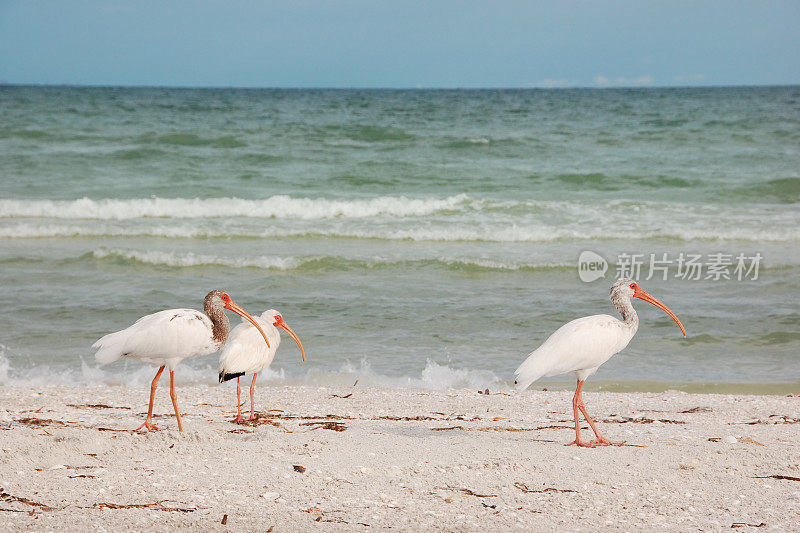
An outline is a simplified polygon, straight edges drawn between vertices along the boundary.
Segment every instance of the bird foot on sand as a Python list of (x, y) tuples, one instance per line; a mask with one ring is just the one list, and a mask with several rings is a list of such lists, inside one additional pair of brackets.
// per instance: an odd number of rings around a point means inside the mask
[(580, 447), (584, 447), (593, 448), (597, 446), (596, 441), (588, 442), (581, 440), (576, 439), (576, 440), (564, 445), (567, 446), (576, 445)]
[(153, 432), (158, 430), (159, 428), (150, 422), (151, 421), (146, 420), (143, 424), (138, 427), (135, 431), (138, 431), (142, 429), (142, 428), (146, 428), (149, 432)]
[(242, 416), (238, 415), (232, 421), (232, 422), (237, 424), (241, 424), (245, 422), (245, 420)]
[(602, 437), (592, 440), (589, 444), (596, 446), (621, 446), (625, 444), (625, 441), (611, 441)]

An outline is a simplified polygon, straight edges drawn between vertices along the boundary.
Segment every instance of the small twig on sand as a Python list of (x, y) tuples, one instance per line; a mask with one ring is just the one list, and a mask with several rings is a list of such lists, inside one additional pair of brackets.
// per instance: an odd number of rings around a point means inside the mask
[(307, 416), (280, 414), (270, 414), (269, 416), (274, 418), (278, 418), (288, 420), (319, 420), (323, 419), (332, 420), (353, 420), (357, 418), (351, 416), (330, 414), (322, 415), (305, 415)]
[(710, 407), (698, 406), (686, 410), (680, 411), (678, 412), (682, 414), (687, 414), (703, 412), (713, 412), (713, 409)]
[(550, 492), (567, 493), (577, 493), (577, 491), (568, 489), (546, 488), (539, 490), (535, 489), (531, 489), (523, 483), (519, 482), (515, 482), (514, 486), (526, 493), (546, 493)]
[(497, 497), (497, 495), (489, 494), (480, 494), (475, 492), (470, 489), (466, 488), (452, 487), (448, 487), (448, 490), (459, 491), (464, 493), (468, 495), (474, 496), (480, 498), (484, 498)]
[(66, 406), (76, 408), (82, 408), (105, 409), (117, 409), (130, 410), (130, 407), (120, 406), (113, 406), (105, 404), (66, 404)]
[(800, 481), (800, 477), (798, 477), (776, 474), (772, 474), (774, 475), (760, 476), (754, 476), (754, 478), (759, 479), (765, 479), (770, 478), (782, 480), (796, 481)]
[(42, 503), (33, 501), (23, 497), (17, 496), (12, 495), (8, 493), (0, 486), (0, 501), (7, 502), (17, 502), (25, 504), (33, 507), (43, 511), (52, 511), (57, 509)]
[[(545, 429), (571, 429), (567, 426), (547, 426), (531, 428), (501, 427), (503, 426), (491, 426), (471, 428), (467, 428), (458, 424), (457, 426), (430, 428), (434, 431), (448, 431), (452, 430), (475, 431), (480, 431), (487, 432), (491, 431), (502, 432), (522, 432), (539, 431)], [(555, 441), (544, 439), (531, 439), (542, 442), (553, 442)]]
[(166, 507), (162, 504), (171, 500), (162, 500), (156, 502), (144, 504), (119, 504), (104, 502), (98, 502), (93, 505), (94, 508), (105, 509), (125, 509), (140, 508), (161, 511), (171, 511), (187, 513), (196, 511), (198, 508), (190, 507)]

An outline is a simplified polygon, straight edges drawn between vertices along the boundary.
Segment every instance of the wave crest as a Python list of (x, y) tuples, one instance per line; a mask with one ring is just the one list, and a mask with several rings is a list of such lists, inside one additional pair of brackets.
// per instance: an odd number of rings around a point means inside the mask
[[(509, 384), (491, 371), (472, 368), (459, 368), (427, 359), (424, 368), (415, 375), (386, 375), (374, 370), (369, 360), (363, 359), (357, 364), (347, 361), (341, 364), (338, 369), (323, 370), (318, 367), (311, 367), (303, 373), (289, 373), (278, 364), (259, 373), (259, 383), (275, 386), (351, 386), (356, 378), (361, 386), (373, 386), (389, 388), (410, 388), (434, 390), (459, 389), (507, 389)], [(0, 384), (23, 385), (93, 384), (119, 385), (123, 384), (146, 387), (152, 379), (152, 367), (127, 360), (99, 367), (92, 358), (81, 358), (67, 367), (63, 365), (38, 365), (21, 368), (9, 368), (8, 361), (2, 357), (2, 345), (0, 345)], [(187, 361), (180, 365), (181, 383), (218, 386), (218, 375), (216, 367), (197, 361)]]
[(349, 361), (342, 364), (338, 370), (330, 371), (310, 369), (306, 374), (294, 377), (280, 376), (270, 381), (283, 385), (340, 386), (350, 386), (356, 378), (360, 386), (373, 386), (389, 388), (411, 388), (433, 390), (462, 389), (509, 388), (507, 383), (491, 371), (471, 368), (456, 368), (446, 364), (440, 364), (429, 358), (418, 376), (390, 376), (374, 371), (368, 359), (361, 359), (357, 365)]
[(119, 260), (153, 265), (179, 268), (213, 266), (221, 266), (235, 268), (256, 268), (285, 271), (302, 269), (311, 270), (336, 268), (336, 270), (349, 269), (369, 269), (412, 264), (418, 266), (437, 266), (455, 270), (474, 271), (483, 271), (487, 270), (508, 271), (565, 268), (574, 268), (573, 263), (543, 263), (507, 262), (482, 258), (471, 258), (467, 257), (447, 258), (396, 259), (380, 257), (375, 257), (368, 259), (356, 259), (334, 256), (321, 256), (287, 257), (267, 256), (231, 258), (190, 252), (182, 253), (148, 250), (136, 250), (101, 247), (91, 252), (90, 257), (100, 260)]
[(146, 218), (196, 219), (241, 217), (252, 218), (278, 218), (307, 220), (337, 218), (364, 218), (381, 216), (398, 217), (423, 216), (442, 211), (465, 208), (469, 198), (464, 194), (441, 198), (410, 198), (403, 196), (386, 196), (364, 199), (340, 200), (320, 198), (295, 198), (285, 195), (277, 195), (263, 200), (249, 200), (237, 198), (190, 199), (186, 198), (110, 199), (95, 200), (87, 198), (69, 201), (0, 199), (0, 218), (33, 218), (113, 220), (125, 220)]
[(211, 238), (250, 238), (254, 239), (318, 237), (352, 239), (374, 239), (396, 241), (533, 243), (578, 241), (639, 240), (660, 239), (689, 242), (694, 241), (795, 242), (800, 241), (800, 227), (763, 229), (728, 226), (716, 228), (679, 227), (635, 230), (598, 228), (571, 228), (540, 224), (523, 225), (498, 223), (481, 226), (454, 224), (435, 226), (404, 228), (360, 225), (349, 227), (338, 225), (329, 228), (313, 227), (267, 228), (250, 226), (228, 227), (176, 222), (170, 225), (150, 225), (27, 223), (20, 223), (0, 227), (0, 239), (24, 239), (70, 237), (154, 237), (174, 239)]
[(166, 252), (154, 250), (143, 251), (135, 250), (112, 249), (100, 248), (92, 252), (92, 256), (97, 259), (118, 258), (141, 263), (174, 267), (223, 266), (238, 268), (260, 268), (265, 269), (288, 270), (296, 268), (303, 262), (299, 259), (291, 257), (286, 258), (262, 256), (253, 258), (229, 258), (203, 254)]

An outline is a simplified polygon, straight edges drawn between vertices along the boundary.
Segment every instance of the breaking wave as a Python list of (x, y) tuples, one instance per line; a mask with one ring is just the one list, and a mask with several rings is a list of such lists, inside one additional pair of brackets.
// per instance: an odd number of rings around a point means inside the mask
[(185, 198), (109, 199), (96, 200), (85, 198), (71, 201), (0, 199), (0, 218), (31, 218), (121, 220), (145, 218), (195, 219), (240, 217), (255, 218), (279, 218), (307, 220), (337, 218), (364, 218), (382, 216), (396, 217), (423, 216), (442, 211), (466, 208), (470, 199), (464, 194), (441, 198), (410, 198), (402, 196), (386, 196), (364, 199), (339, 200), (320, 198), (294, 198), (284, 195), (277, 195), (263, 200), (248, 200), (237, 198), (189, 199)]
[(666, 227), (634, 230), (625, 228), (587, 227), (572, 228), (545, 224), (515, 224), (498, 221), (480, 226), (454, 223), (422, 226), (404, 227), (365, 224), (335, 225), (328, 227), (311, 226), (293, 227), (266, 227), (254, 225), (222, 226), (198, 223), (174, 223), (170, 225), (132, 224), (72, 224), (23, 222), (0, 226), (0, 238), (15, 239), (70, 237), (149, 237), (176, 239), (213, 238), (251, 238), (256, 239), (293, 237), (398, 240), (414, 241), (527, 243), (593, 240), (639, 240), (660, 239), (678, 241), (737, 241), (760, 242), (800, 242), (800, 226), (763, 228), (736, 227), (732, 224), (712, 228), (684, 227)]
[(267, 269), (288, 270), (293, 269), (300, 265), (302, 261), (291, 257), (286, 258), (262, 256), (251, 258), (230, 258), (203, 254), (166, 252), (155, 250), (148, 250), (144, 251), (100, 248), (92, 252), (92, 256), (97, 259), (118, 258), (134, 262), (173, 267), (218, 266), (224, 266), (236, 268), (246, 268), (251, 267)]
[(331, 371), (320, 370), (315, 368), (310, 369), (304, 374), (292, 377), (281, 376), (268, 378), (272, 383), (284, 385), (335, 386), (352, 386), (357, 379), (359, 386), (373, 386), (391, 388), (413, 388), (433, 390), (458, 389), (507, 389), (509, 383), (487, 369), (457, 368), (428, 359), (425, 366), (418, 375), (406, 376), (390, 376), (374, 371), (368, 359), (361, 359), (357, 365), (349, 361), (342, 364), (339, 369)]
[(329, 256), (282, 257), (272, 256), (265, 256), (232, 258), (205, 254), (169, 252), (164, 251), (99, 248), (90, 253), (91, 258), (102, 260), (121, 260), (125, 262), (180, 268), (218, 266), (237, 268), (257, 268), (282, 271), (296, 270), (359, 269), (369, 269), (402, 265), (437, 266), (455, 270), (477, 271), (484, 270), (506, 271), (574, 268), (574, 263), (552, 263), (508, 262), (483, 258), (459, 257), (455, 258), (409, 259), (400, 260), (378, 257), (367, 259), (357, 259)]
[[(327, 370), (312, 366), (303, 373), (287, 373), (283, 367), (268, 368), (259, 373), (259, 383), (277, 386), (293, 385), (320, 386), (352, 386), (357, 379), (359, 386), (372, 386), (390, 388), (413, 388), (433, 390), (456, 389), (509, 389), (509, 382), (502, 379), (491, 371), (471, 368), (459, 368), (427, 359), (425, 366), (418, 374), (391, 376), (375, 371), (368, 360), (363, 359), (356, 364), (347, 360), (338, 367)], [(122, 361), (100, 367), (91, 356), (80, 358), (80, 365), (74, 364), (67, 368), (62, 365), (38, 365), (12, 369), (0, 350), (0, 384), (33, 386), (42, 385), (73, 385), (80, 384), (131, 385), (145, 387), (151, 383), (154, 368), (136, 361)], [(215, 365), (198, 361), (185, 361), (179, 367), (179, 384), (218, 386), (218, 372)]]

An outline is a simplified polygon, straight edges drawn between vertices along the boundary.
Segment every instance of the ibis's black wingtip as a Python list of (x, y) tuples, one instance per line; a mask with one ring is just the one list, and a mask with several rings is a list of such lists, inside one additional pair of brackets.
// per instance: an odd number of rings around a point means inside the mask
[(220, 383), (242, 376), (246, 374), (244, 372), (232, 373), (227, 373), (223, 371), (222, 370), (219, 374), (219, 381)]

